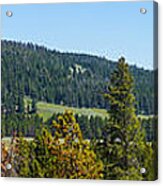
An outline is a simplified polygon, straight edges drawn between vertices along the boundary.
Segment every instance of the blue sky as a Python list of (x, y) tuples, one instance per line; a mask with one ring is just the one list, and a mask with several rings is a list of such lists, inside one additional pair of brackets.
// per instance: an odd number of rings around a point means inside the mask
[[(109, 59), (117, 60), (121, 56), (125, 56), (127, 61), (131, 64), (135, 64), (140, 67), (144, 67), (146, 69), (153, 69), (153, 2), (151, 1), (145, 2), (114, 2), (92, 3), (74, 3), (27, 5), (2, 5), (2, 39), (6, 39), (27, 42), (31, 42), (43, 45), (49, 48), (67, 52), (75, 52), (92, 54), (108, 58)], [(6, 11), (10, 9), (13, 13), (13, 17), (6, 17)], [(140, 14), (140, 8), (147, 8), (147, 14)]]

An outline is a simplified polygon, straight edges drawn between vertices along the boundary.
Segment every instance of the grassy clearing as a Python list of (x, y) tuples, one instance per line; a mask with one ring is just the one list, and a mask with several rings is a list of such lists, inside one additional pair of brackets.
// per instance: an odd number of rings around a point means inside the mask
[[(98, 116), (103, 118), (108, 117), (108, 115), (107, 110), (103, 109), (93, 108), (80, 108), (70, 107), (62, 105), (53, 104), (51, 103), (43, 102), (39, 101), (41, 102), (37, 102), (37, 112), (41, 118), (42, 116), (44, 121), (45, 121), (51, 117), (54, 113), (62, 113), (66, 111), (66, 110), (70, 110), (73, 111), (74, 114), (85, 115), (90, 117), (91, 116)], [(27, 97), (24, 100), (26, 107), (29, 104), (31, 104), (31, 99)], [(137, 116), (143, 119), (147, 119), (154, 116), (151, 115), (149, 116), (144, 115), (139, 115)]]
[(43, 117), (44, 121), (51, 117), (53, 114), (54, 113), (62, 113), (66, 111), (66, 110), (70, 110), (73, 111), (74, 114), (85, 115), (90, 116), (88, 117), (93, 116), (98, 116), (103, 117), (103, 118), (108, 116), (107, 111), (105, 109), (89, 108), (77, 108), (71, 107), (60, 105), (53, 104), (42, 102), (38, 102), (37, 105), (37, 111), (40, 116)]

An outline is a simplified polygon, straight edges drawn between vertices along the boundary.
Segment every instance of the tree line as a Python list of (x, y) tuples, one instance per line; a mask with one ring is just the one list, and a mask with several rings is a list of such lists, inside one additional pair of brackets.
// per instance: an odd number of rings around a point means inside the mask
[[(18, 134), (22, 134), (25, 137), (35, 137), (37, 131), (40, 131), (42, 126), (46, 126), (49, 129), (51, 129), (53, 120), (57, 120), (57, 117), (61, 114), (58, 114), (54, 113), (53, 116), (46, 121), (44, 122), (42, 117), (41, 117), (37, 114), (22, 113), (22, 114), (18, 113), (16, 114), (12, 114), (6, 115), (2, 114), (1, 121), (1, 135), (4, 137), (10, 137), (12, 136), (14, 131), (17, 131)], [(103, 135), (103, 131), (107, 122), (108, 122), (108, 118), (103, 118), (99, 116), (91, 116), (75, 114), (74, 116), (76, 120), (79, 124), (84, 139), (89, 139), (87, 140), (96, 139), (101, 139)], [(155, 132), (157, 124), (157, 117), (140, 117), (139, 120), (143, 129), (145, 130), (145, 135), (147, 143), (148, 142), (156, 141), (157, 136)]]

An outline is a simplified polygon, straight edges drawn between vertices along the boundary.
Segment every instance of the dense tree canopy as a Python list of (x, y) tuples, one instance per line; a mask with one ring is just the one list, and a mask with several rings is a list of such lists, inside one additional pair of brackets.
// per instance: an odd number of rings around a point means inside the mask
[[(104, 58), (90, 55), (70, 53), (63, 53), (43, 47), (29, 43), (25, 44), (17, 42), (3, 40), (2, 43), (2, 106), (2, 125), (1, 129), (3, 137), (14, 135), (10, 144), (6, 141), (2, 142), (2, 176), (9, 176), (32, 177), (41, 177), (93, 179), (110, 179), (153, 180), (157, 178), (157, 160), (157, 116), (155, 116), (157, 104), (154, 98), (156, 96), (154, 88), (155, 75), (154, 71), (127, 65), (123, 57), (117, 62), (110, 61)], [(43, 101), (60, 105), (65, 105), (78, 108), (87, 107), (92, 109), (104, 108), (105, 115), (91, 115), (90, 112), (86, 115), (80, 113), (75, 115), (70, 111), (65, 111), (64, 106), (62, 106), (62, 114), (54, 113), (52, 117), (45, 121), (39, 113), (38, 101)], [(8, 164), (13, 165), (10, 170), (6, 169)], [(145, 172), (141, 173), (141, 168), (145, 169)], [(141, 114), (140, 118), (137, 114)]]
[[(100, 57), (82, 54), (64, 53), (59, 52), (35, 45), (30, 43), (24, 44), (17, 42), (3, 40), (2, 45), (2, 111), (10, 112), (15, 111), (22, 113), (24, 109), (23, 102), (23, 96), (30, 96), (33, 100), (33, 111), (35, 111), (35, 102), (38, 100), (59, 104), (63, 104), (76, 107), (85, 107), (108, 108), (108, 105), (103, 98), (102, 94), (100, 93), (106, 91), (107, 83), (110, 79), (110, 75), (117, 65), (116, 63)], [(154, 97), (154, 72), (149, 70), (145, 70), (142, 68), (138, 68), (135, 66), (131, 66), (130, 71), (134, 77), (135, 81), (135, 92), (137, 103), (137, 112), (145, 115), (154, 113), (154, 105), (153, 101)]]

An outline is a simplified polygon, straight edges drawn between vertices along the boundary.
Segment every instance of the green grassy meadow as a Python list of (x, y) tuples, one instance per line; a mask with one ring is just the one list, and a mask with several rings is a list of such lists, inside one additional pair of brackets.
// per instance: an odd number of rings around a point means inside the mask
[(77, 108), (71, 107), (60, 105), (53, 104), (42, 102), (38, 102), (37, 105), (37, 111), (40, 117), (43, 117), (44, 122), (45, 121), (53, 115), (53, 113), (64, 113), (65, 110), (69, 110), (73, 111), (74, 114), (84, 115), (91, 116), (98, 116), (103, 117), (103, 118), (108, 116), (107, 113), (108, 112), (104, 109), (90, 108)]
[[(80, 108), (70, 107), (63, 105), (59, 105), (45, 102), (41, 101), (37, 102), (37, 112), (39, 115), (39, 116), (43, 118), (43, 121), (45, 121), (51, 117), (54, 113), (63, 113), (67, 110), (69, 110), (73, 111), (74, 114), (85, 115), (90, 117), (91, 116), (98, 116), (104, 118), (108, 117), (108, 113), (106, 109), (90, 108)], [(26, 104), (31, 104), (31, 99), (27, 97), (24, 99), (25, 105), (26, 106), (28, 105)], [(147, 115), (149, 116), (143, 115), (139, 115), (140, 118), (147, 119), (150, 117), (154, 117), (151, 115)]]

